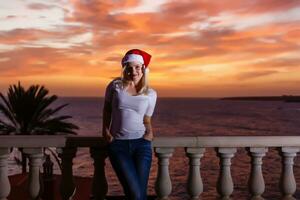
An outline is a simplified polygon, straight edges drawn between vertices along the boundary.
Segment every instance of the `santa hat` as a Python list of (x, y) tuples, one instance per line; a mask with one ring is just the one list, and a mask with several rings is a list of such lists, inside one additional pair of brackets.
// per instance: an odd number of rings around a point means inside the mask
[(146, 70), (149, 71), (148, 66), (150, 62), (151, 56), (151, 55), (144, 51), (137, 49), (130, 49), (125, 55), (122, 60), (122, 66), (124, 67), (125, 64), (129, 62), (138, 62), (145, 65)]

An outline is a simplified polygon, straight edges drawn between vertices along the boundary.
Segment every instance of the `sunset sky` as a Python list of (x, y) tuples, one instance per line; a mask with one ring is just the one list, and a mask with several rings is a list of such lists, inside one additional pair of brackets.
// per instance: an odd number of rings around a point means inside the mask
[(112, 78), (120, 75), (121, 71), (120, 61), (125, 52), (132, 48), (140, 48), (152, 54), (153, 58), (149, 66), (150, 70), (150, 84), (157, 92), (160, 97), (211, 97), (234, 96), (300, 94), (300, 0), (294, 0), (190, 0), (186, 1), (152, 0), (130, 0), (126, 1), (118, 0), (107, 1), (85, 0), (52, 0), (47, 1), (19, 0), (1, 1), (0, 9), (0, 92), (6, 92), (9, 85), (19, 81), (26, 86), (33, 84), (40, 84), (46, 86), (52, 94), (56, 94), (60, 96), (103, 96), (105, 87)]

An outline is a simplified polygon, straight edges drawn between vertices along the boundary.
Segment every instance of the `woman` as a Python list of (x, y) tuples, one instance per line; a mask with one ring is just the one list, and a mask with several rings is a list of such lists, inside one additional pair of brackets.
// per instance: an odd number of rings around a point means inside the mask
[(122, 60), (122, 72), (121, 77), (115, 79), (108, 84), (105, 94), (105, 100), (103, 112), (103, 136), (108, 144), (108, 155), (113, 168), (123, 188), (126, 198), (130, 200), (147, 200), (147, 187), (152, 159), (152, 145), (153, 135), (151, 123), (151, 117), (154, 111), (157, 95), (155, 90), (149, 87), (148, 82), (148, 75), (149, 71), (148, 66), (152, 55), (138, 49), (132, 49), (126, 53)]

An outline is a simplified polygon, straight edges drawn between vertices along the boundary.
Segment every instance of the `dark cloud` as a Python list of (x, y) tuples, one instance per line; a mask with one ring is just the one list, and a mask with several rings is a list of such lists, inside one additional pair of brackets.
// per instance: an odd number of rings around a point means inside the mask
[(255, 70), (257, 71), (251, 71), (239, 73), (236, 77), (238, 80), (245, 80), (257, 78), (264, 76), (266, 76), (276, 73), (278, 73), (278, 71), (272, 70), (259, 71)]
[(19, 17), (16, 15), (9, 15), (4, 18), (9, 19), (14, 19)]
[(41, 3), (32, 3), (27, 6), (29, 9), (36, 10), (46, 10), (58, 7), (54, 5), (45, 4)]
[(67, 26), (57, 26), (55, 30), (51, 31), (48, 31), (39, 29), (35, 29), (31, 28), (27, 29), (19, 28), (7, 31), (0, 31), (0, 43), (3, 44), (11, 44), (16, 45), (20, 43), (23, 44), (27, 42), (32, 42), (43, 39), (67, 39), (74, 36), (78, 34), (82, 34), (87, 32), (87, 30), (85, 27), (73, 26), (65, 25)]
[(261, 62), (259, 62), (251, 66), (258, 68), (263, 68), (284, 69), (289, 69), (289, 68), (293, 69), (298, 68), (300, 69), (300, 58), (276, 58), (278, 59), (273, 59)]

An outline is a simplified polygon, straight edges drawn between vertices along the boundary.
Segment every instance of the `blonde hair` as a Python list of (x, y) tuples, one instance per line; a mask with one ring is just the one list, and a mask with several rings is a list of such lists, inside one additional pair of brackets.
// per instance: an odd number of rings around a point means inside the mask
[[(146, 73), (146, 68), (143, 64), (142, 71), (143, 75), (139, 82), (140, 85), (141, 83), (141, 87), (138, 92), (137, 90), (137, 95), (148, 95), (149, 89), (150, 89), (149, 84), (148, 77), (148, 73)], [(125, 78), (125, 72), (128, 65), (129, 64), (126, 64), (122, 67), (121, 76), (114, 79), (115, 83), (123, 89), (128, 85), (128, 81)]]

